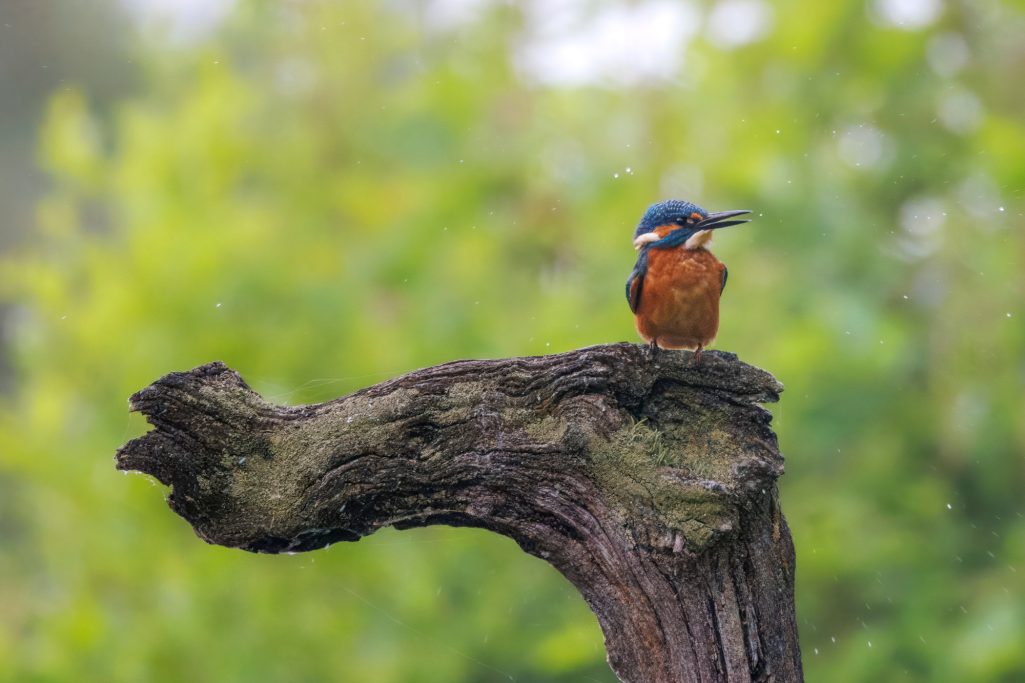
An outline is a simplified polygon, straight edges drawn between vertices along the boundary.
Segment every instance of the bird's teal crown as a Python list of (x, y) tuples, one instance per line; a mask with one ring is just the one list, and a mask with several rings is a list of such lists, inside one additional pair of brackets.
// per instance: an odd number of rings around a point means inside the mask
[(693, 213), (698, 213), (704, 218), (708, 216), (707, 211), (693, 203), (682, 200), (668, 200), (651, 205), (646, 211), (634, 233), (634, 237), (653, 231), (660, 226), (674, 224), (685, 225)]

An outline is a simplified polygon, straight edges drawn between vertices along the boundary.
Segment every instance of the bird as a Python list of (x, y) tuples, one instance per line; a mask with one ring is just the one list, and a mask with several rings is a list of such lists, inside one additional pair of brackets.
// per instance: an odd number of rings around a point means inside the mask
[(750, 222), (746, 219), (730, 220), (737, 216), (752, 213), (748, 210), (735, 210), (710, 213), (690, 201), (668, 200), (651, 205), (644, 214), (634, 233), (633, 246), (639, 253), (635, 266), (626, 283), (626, 298), (634, 315), (637, 332), (649, 346), (652, 356), (657, 355), (659, 349), (690, 349), (695, 351), (694, 362), (700, 361), (702, 350), (714, 340), (719, 327), (719, 300), (728, 278), (728, 269), (708, 249), (714, 230)]

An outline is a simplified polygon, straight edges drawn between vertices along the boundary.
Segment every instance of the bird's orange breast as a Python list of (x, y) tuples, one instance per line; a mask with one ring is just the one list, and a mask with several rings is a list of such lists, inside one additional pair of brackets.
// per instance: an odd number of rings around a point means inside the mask
[(701, 348), (711, 343), (717, 333), (719, 320), (719, 303), (725, 267), (708, 251), (702, 248), (691, 250), (678, 247), (671, 249), (651, 249), (648, 255), (648, 270), (644, 278), (642, 294), (636, 314), (636, 325), (639, 333), (647, 341), (654, 341), (663, 348)]

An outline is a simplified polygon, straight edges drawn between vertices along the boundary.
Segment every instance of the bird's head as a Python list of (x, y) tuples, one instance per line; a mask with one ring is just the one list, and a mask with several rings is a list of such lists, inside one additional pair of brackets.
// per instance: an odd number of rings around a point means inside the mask
[(735, 216), (751, 213), (747, 210), (738, 210), (709, 213), (699, 206), (683, 200), (667, 200), (650, 206), (645, 213), (635, 231), (633, 243), (636, 250), (648, 244), (656, 242), (672, 235), (671, 246), (682, 244), (691, 244), (691, 238), (698, 236), (693, 242), (699, 246), (705, 244), (710, 236), (712, 230), (748, 222), (747, 220), (726, 220)]

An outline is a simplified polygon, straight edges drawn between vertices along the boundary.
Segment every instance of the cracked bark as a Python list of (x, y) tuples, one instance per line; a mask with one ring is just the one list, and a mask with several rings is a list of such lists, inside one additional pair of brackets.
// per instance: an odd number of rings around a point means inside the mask
[(258, 552), (308, 551), (339, 541), (355, 541), (387, 525), (401, 529), (437, 524), (486, 528), (513, 538), (525, 551), (551, 563), (578, 588), (600, 621), (612, 670), (626, 683), (802, 681), (793, 597), (794, 550), (779, 504), (776, 483), (784, 464), (762, 403), (777, 400), (781, 386), (770, 375), (723, 352), (705, 352), (699, 364), (687, 352), (663, 352), (653, 361), (641, 345), (613, 344), (542, 357), (453, 362), (414, 372), (327, 403), (293, 407), (271, 405), (250, 389), (238, 374), (219, 362), (167, 375), (131, 397), (130, 409), (143, 412), (156, 429), (124, 445), (117, 453), (117, 468), (148, 473), (170, 487), (169, 504), (208, 542)]

